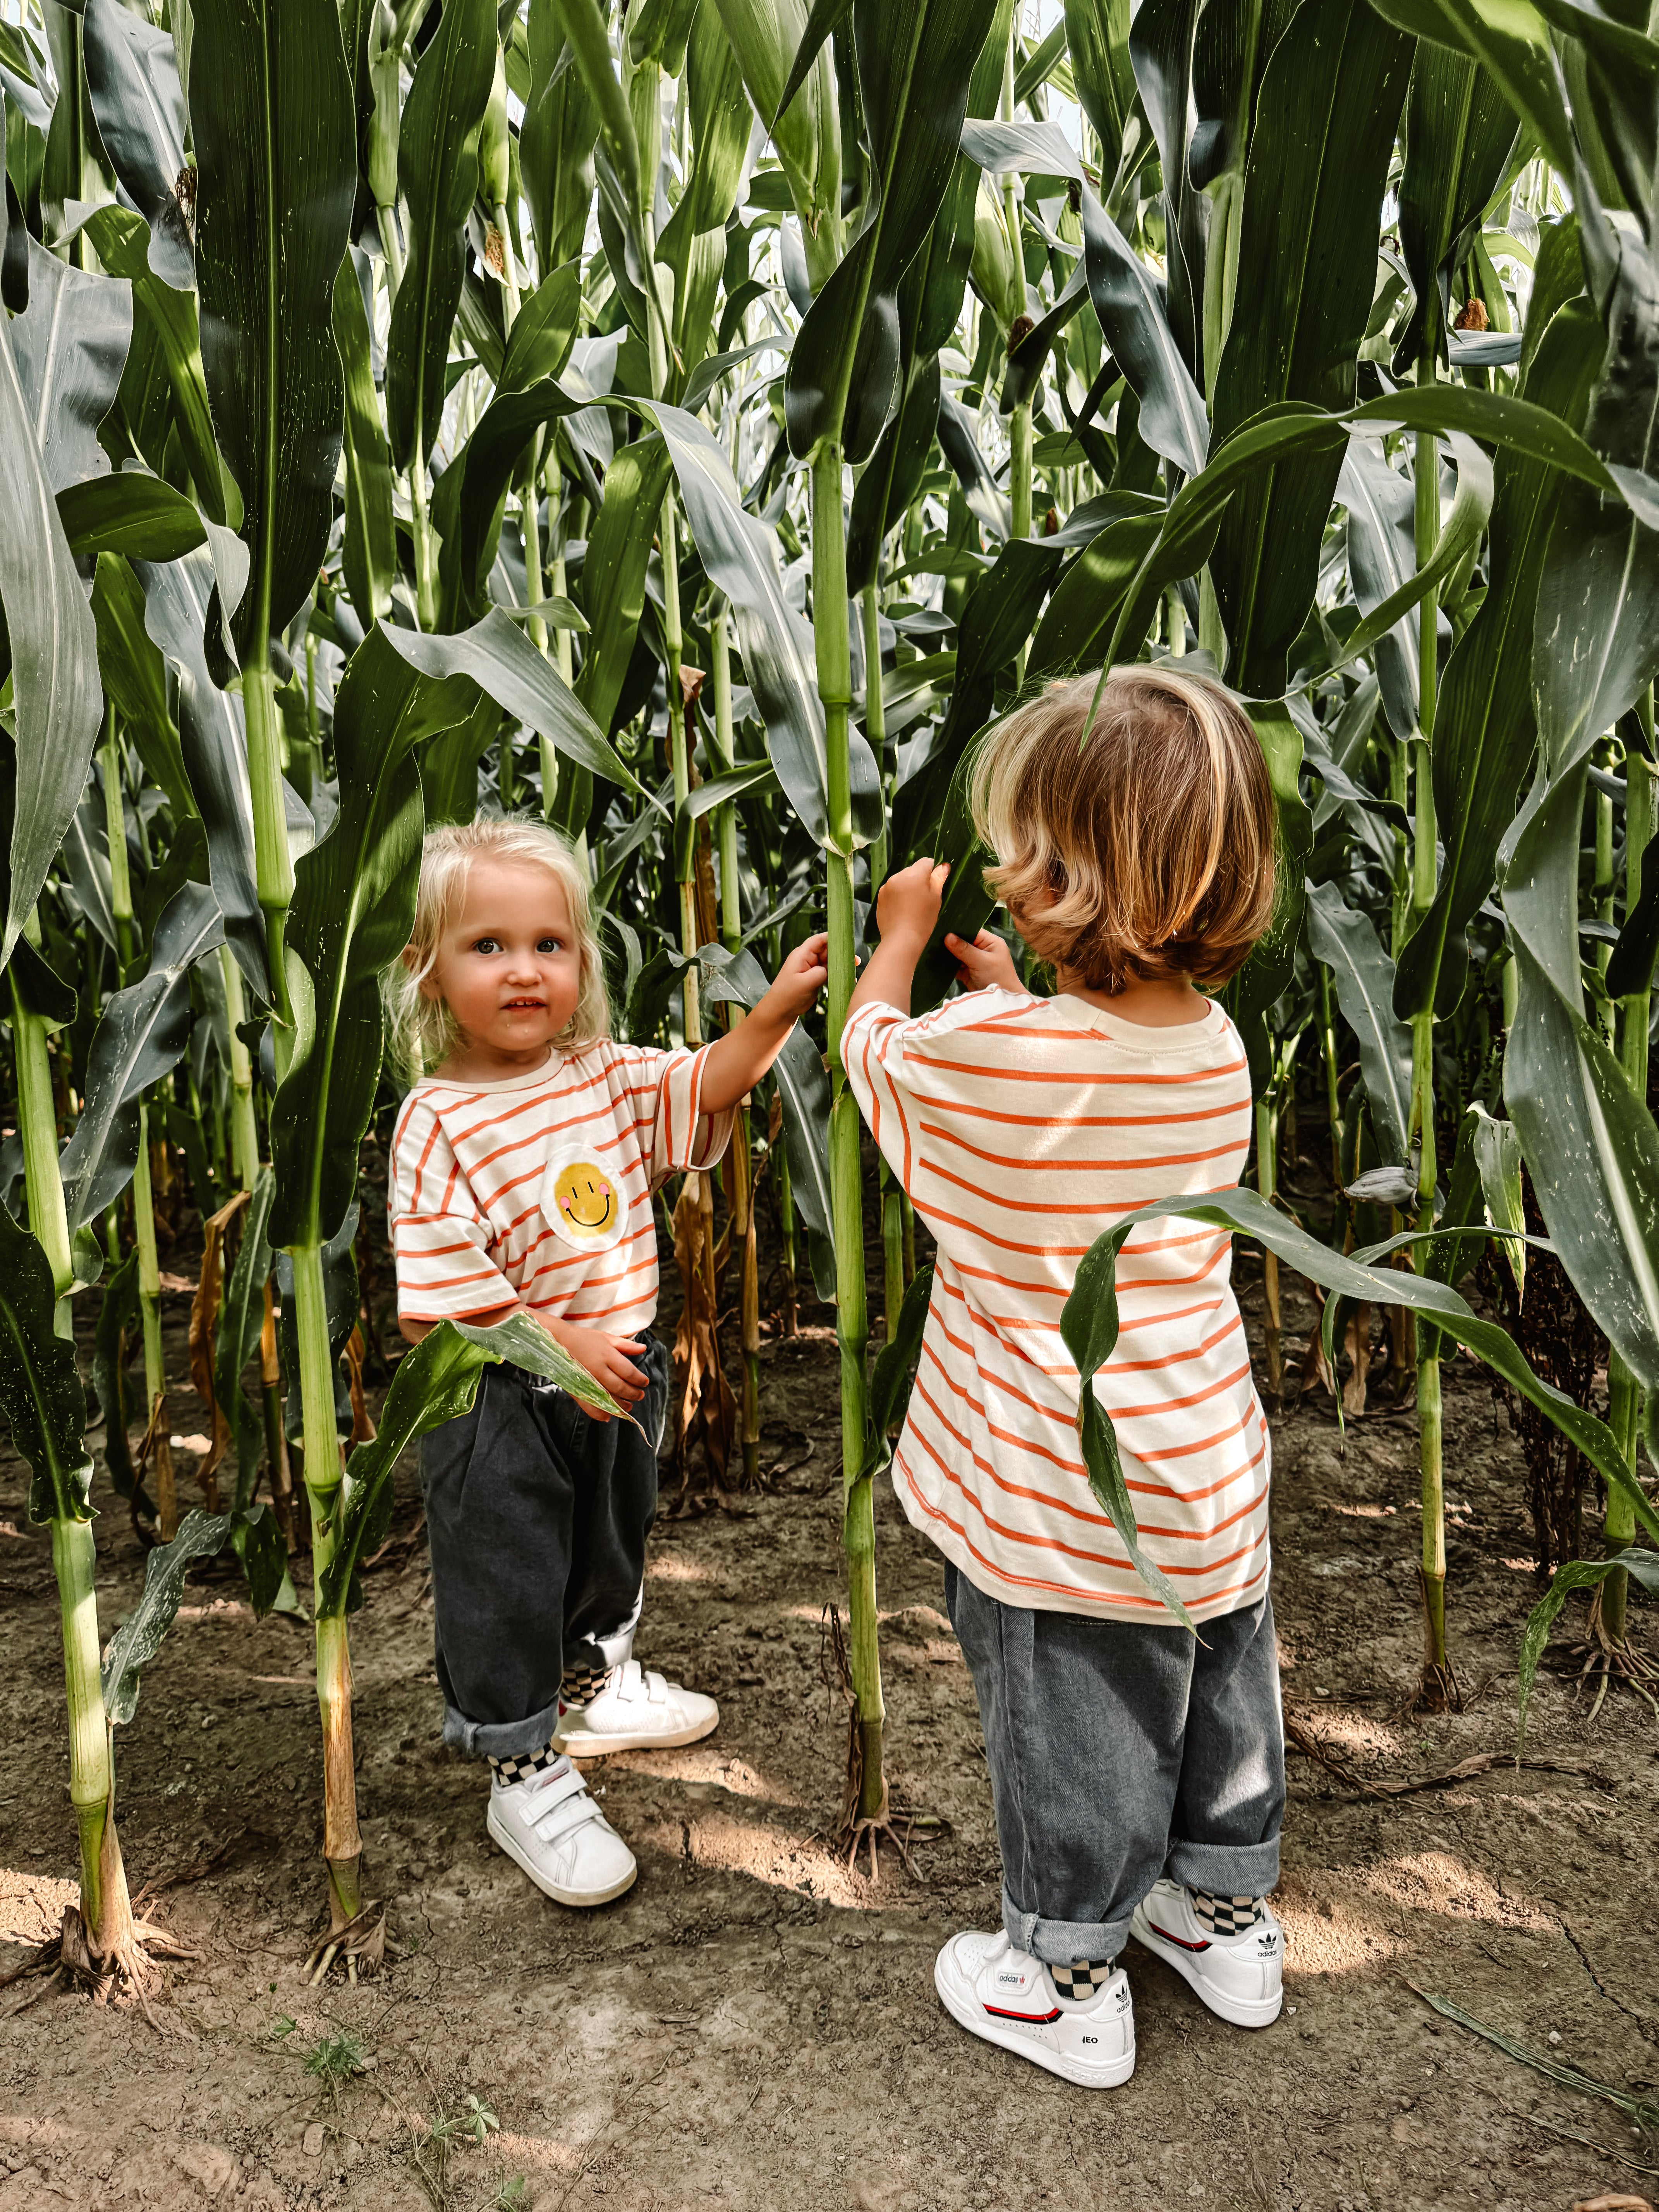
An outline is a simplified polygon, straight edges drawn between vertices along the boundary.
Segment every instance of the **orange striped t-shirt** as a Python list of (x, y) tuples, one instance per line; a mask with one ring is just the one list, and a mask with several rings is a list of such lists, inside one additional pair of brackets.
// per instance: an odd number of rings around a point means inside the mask
[[(843, 1062), (864, 1116), (939, 1247), (916, 1383), (894, 1464), (894, 1484), (908, 1516), (976, 1586), (1012, 1606), (1156, 1621), (1169, 1615), (1132, 1566), (1113, 1527), (1090, 1491), (1075, 1428), (1079, 1379), (1058, 1327), (1080, 1261), (1097, 1237), (1144, 1200), (1234, 1186), (1245, 1160), (1252, 1122), (1246, 1052), (1219, 1006), (1190, 1025), (1160, 1030), (1129, 1024), (1081, 999), (985, 989), (913, 1020), (876, 1001), (859, 1007), (843, 1033)], [(1121, 1334), (1094, 1387), (1113, 1421), (1144, 1552), (1170, 1577), (1195, 1620), (1237, 1610), (1261, 1595), (1268, 1577), (1268, 1437), (1233, 1291), (1228, 1234), (1173, 1217), (1150, 1220), (1130, 1234), (1116, 1267)]]
[(519, 1301), (547, 1317), (598, 1325), (621, 1334), (646, 1327), (656, 1314), (659, 1283), (653, 1194), (672, 1170), (711, 1168), (726, 1148), (734, 1115), (702, 1112), (700, 1097), (706, 1050), (665, 1052), (602, 1040), (576, 1054), (558, 1054), (532, 1075), (467, 1084), (431, 1079), (416, 1085), (400, 1110), (394, 1134), (388, 1208), (402, 1318), (427, 1321), (485, 1313)]

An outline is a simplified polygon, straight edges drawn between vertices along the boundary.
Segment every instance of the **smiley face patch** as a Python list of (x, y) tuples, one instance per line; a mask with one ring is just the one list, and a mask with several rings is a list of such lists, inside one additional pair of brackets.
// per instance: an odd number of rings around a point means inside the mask
[(579, 1250), (602, 1251), (612, 1249), (622, 1238), (627, 1205), (612, 1175), (588, 1152), (566, 1151), (556, 1153), (546, 1168), (539, 1206), (544, 1218), (562, 1241)]

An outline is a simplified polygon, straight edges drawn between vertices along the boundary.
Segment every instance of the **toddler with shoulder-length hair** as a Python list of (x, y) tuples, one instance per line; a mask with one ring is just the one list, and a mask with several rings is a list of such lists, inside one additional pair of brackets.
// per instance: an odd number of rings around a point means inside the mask
[(1096, 675), (1054, 684), (990, 730), (972, 768), (975, 822), (997, 862), (985, 875), (1028, 947), (1053, 971), (1051, 996), (1025, 989), (1000, 937), (947, 938), (965, 992), (919, 1019), (908, 1017), (913, 972), (937, 922), (946, 869), (921, 860), (880, 888), (880, 944), (852, 997), (842, 1056), (864, 1115), (939, 1248), (927, 1332), (892, 1479), (907, 1516), (944, 1553), (946, 1602), (973, 1676), (986, 1742), (1004, 1874), (1002, 1929), (956, 1935), (938, 1955), (935, 1985), (949, 2013), (973, 2033), (1085, 2087), (1120, 2084), (1134, 2067), (1132, 1997), (1118, 1958), (1131, 1932), (1226, 2021), (1264, 2027), (1280, 2010), (1283, 1932), (1265, 1899), (1277, 1881), (1285, 1767), (1267, 1547), (1270, 1443), (1231, 1279), (1230, 1237), (1171, 1213), (1137, 1225), (1118, 1259), (1119, 1342), (1092, 1386), (1112, 1419), (1144, 1550), (1177, 1587), (1199, 1634), (1182, 1629), (1142, 1581), (1090, 1489), (1075, 1429), (1080, 1381), (1058, 1328), (1080, 1261), (1096, 1237), (1146, 1200), (1234, 1186), (1250, 1145), (1253, 1106), (1244, 1047), (1222, 1006), (1200, 994), (1234, 975), (1271, 920), (1274, 879), (1274, 802), (1259, 743), (1238, 702), (1219, 683), (1168, 663), (1113, 669), (1098, 692)]
[(717, 1725), (717, 1705), (632, 1659), (669, 1385), (667, 1353), (650, 1333), (659, 1286), (653, 1194), (674, 1170), (708, 1170), (726, 1150), (737, 1104), (761, 1078), (826, 978), (823, 936), (793, 951), (762, 1001), (726, 1034), (699, 1050), (664, 1051), (613, 1042), (585, 869), (556, 834), (539, 823), (492, 818), (426, 835), (412, 940), (385, 980), (394, 1046), (415, 1081), (395, 1125), (389, 1203), (402, 1334), (415, 1342), (445, 1317), (484, 1324), (529, 1315), (633, 1417), (593, 1416), (558, 1388), (507, 1364), (484, 1370), (472, 1410), (428, 1433), (421, 1446), (445, 1740), (491, 1766), (489, 1832), (541, 1890), (565, 1905), (595, 1905), (624, 1892), (637, 1874), (634, 1856), (602, 1816), (568, 1756), (690, 1743)]

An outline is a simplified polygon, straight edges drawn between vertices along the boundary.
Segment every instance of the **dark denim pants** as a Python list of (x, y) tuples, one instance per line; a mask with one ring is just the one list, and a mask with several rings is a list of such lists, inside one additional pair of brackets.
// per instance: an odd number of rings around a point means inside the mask
[(1285, 1777), (1279, 1688), (1271, 1599), (1200, 1624), (1198, 1640), (1182, 1627), (1012, 1607), (984, 1593), (947, 1563), (945, 1602), (974, 1680), (986, 1744), (1004, 1872), (1003, 1924), (1017, 1948), (1049, 1964), (1112, 1959), (1124, 1948), (1133, 1909), (1164, 1873), (1188, 1887), (1226, 1895), (1265, 1895), (1278, 1881)]
[(649, 1336), (641, 1360), (649, 1386), (632, 1422), (595, 1422), (562, 1390), (507, 1364), (484, 1369), (472, 1411), (434, 1430), (421, 1442), (420, 1467), (429, 1533), (438, 1680), (445, 1699), (444, 1740), (471, 1755), (501, 1758), (540, 1751), (556, 1727), (560, 1686), (567, 1667), (626, 1659), (641, 1603), (647, 1542), (659, 1496), (656, 1452), (666, 1414), (669, 1363), (665, 1347)]

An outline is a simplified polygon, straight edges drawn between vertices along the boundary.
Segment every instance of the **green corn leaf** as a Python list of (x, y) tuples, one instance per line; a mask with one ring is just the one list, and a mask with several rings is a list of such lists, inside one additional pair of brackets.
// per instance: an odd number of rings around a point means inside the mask
[(213, 1515), (193, 1507), (185, 1516), (172, 1542), (152, 1550), (146, 1559), (144, 1588), (137, 1605), (111, 1638), (100, 1668), (105, 1710), (112, 1727), (131, 1722), (136, 1711), (143, 1668), (154, 1659), (176, 1617), (188, 1571), (198, 1559), (218, 1553), (230, 1532), (234, 1517), (228, 1514)]
[(15, 742), (16, 792), (9, 842), (10, 879), (0, 962), (9, 959), (76, 811), (100, 726), (102, 699), (98, 671), (96, 627), (56, 507), (54, 483), (39, 434), (40, 399), (49, 396), (52, 380), (43, 377), (33, 399), (21, 378), (13, 337), (26, 316), (9, 322), (0, 313), (0, 594), (9, 637)]
[(556, 270), (582, 251), (592, 198), (598, 113), (580, 69), (567, 64), (568, 49), (557, 16), (557, 0), (531, 0), (528, 18), (529, 88), (519, 140), (520, 168), (541, 269)]
[(344, 398), (343, 431), (346, 483), (343, 570), (354, 606), (365, 621), (382, 620), (389, 614), (398, 567), (390, 454), (381, 422), (372, 373), (370, 337), (365, 287), (372, 284), (372, 270), (364, 256), (354, 246), (342, 258), (334, 280), (331, 320), (343, 373)]
[(319, 1589), (319, 1616), (339, 1618), (362, 1604), (359, 1570), (362, 1560), (384, 1540), (391, 1510), (392, 1472), (403, 1453), (430, 1430), (471, 1410), (483, 1367), (505, 1360), (555, 1382), (586, 1408), (617, 1419), (633, 1419), (528, 1316), (518, 1315), (489, 1328), (442, 1322), (398, 1361), (374, 1439), (356, 1445), (349, 1456), (335, 1547)]
[(133, 307), (131, 287), (116, 277), (90, 275), (64, 263), (28, 239), (29, 299), (27, 310), (10, 321), (10, 342), (42, 465), (55, 494), (108, 472), (108, 459), (98, 441), (98, 428), (116, 396), (132, 337)]
[(203, 642), (216, 581), (209, 554), (199, 550), (183, 559), (164, 563), (136, 562), (133, 570), (144, 597), (146, 635), (178, 672), (178, 740), (191, 793), (205, 830), (213, 892), (238, 966), (262, 1002), (270, 997), (264, 922), (257, 897), (252, 807), (240, 698), (216, 687), (209, 671)]
[[(1540, 575), (1563, 489), (1562, 475), (1533, 457), (1511, 451), (1502, 453), (1496, 468), (1486, 597), (1443, 671), (1436, 711), (1433, 766), (1437, 827), (1446, 859), (1433, 903), (1401, 951), (1395, 1005), (1403, 1018), (1433, 1006), (1443, 1018), (1451, 1016), (1468, 975), (1467, 926), (1493, 886), (1500, 840), (1513, 817), (1516, 793), (1527, 779), (1536, 742), (1531, 687), (1531, 640)], [(1601, 362), (1602, 336), (1588, 301), (1557, 313), (1526, 377), (1526, 393), (1571, 426), (1582, 422), (1591, 382)]]
[(421, 55), (401, 120), (398, 149), (399, 183), (410, 212), (407, 257), (387, 335), (386, 398), (392, 453), (398, 469), (408, 469), (417, 450), (428, 458), (436, 441), (445, 394), (444, 368), (465, 274), (465, 224), (477, 189), (479, 139), (492, 83), (497, 48), (495, 13), (488, 0), (446, 0), (436, 33)]
[(116, 475), (96, 475), (65, 488), (58, 494), (58, 509), (72, 554), (78, 560), (112, 552), (161, 562), (179, 558), (206, 543), (206, 532), (193, 502), (162, 480), (138, 468)]
[(1066, 46), (1078, 97), (1103, 146), (1103, 184), (1118, 167), (1127, 125), (1139, 100), (1133, 70), (1129, 56), (1130, 13), (1128, 0), (1065, 0), (1064, 21)]
[[(1340, 410), (1355, 398), (1358, 357), (1372, 301), (1376, 223), (1412, 60), (1412, 46), (1362, 0), (1313, 0), (1298, 9), (1295, 35), (1282, 38), (1268, 59), (1247, 163), (1233, 321), (1214, 379), (1213, 421), (1218, 442), (1271, 404), (1296, 400)], [(1312, 604), (1325, 525), (1341, 462), (1334, 451), (1284, 459), (1239, 490), (1223, 520), (1210, 568), (1231, 652), (1230, 677), (1251, 696), (1275, 696), (1285, 689), (1286, 656)]]
[(149, 228), (137, 214), (116, 205), (99, 208), (82, 226), (106, 271), (130, 283), (135, 307), (135, 349), (146, 331), (164, 369), (171, 404), (160, 428), (161, 448), (147, 453), (154, 466), (164, 459), (167, 422), (176, 428), (202, 512), (210, 520), (239, 527), (243, 514), (240, 489), (227, 476), (216, 442), (200, 343), (198, 301), (192, 292), (178, 290), (151, 270), (149, 256)]
[(154, 1517), (156, 1509), (143, 1490), (131, 1453), (128, 1432), (137, 1411), (142, 1425), (142, 1391), (137, 1407), (132, 1402), (128, 1364), (141, 1334), (137, 1252), (136, 1247), (105, 1281), (100, 1300), (92, 1365), (94, 1389), (104, 1423), (104, 1461), (113, 1490), (136, 1513), (142, 1511)]
[(1144, 0), (1136, 10), (1129, 38), (1129, 57), (1159, 159), (1165, 253), (1167, 319), (1181, 357), (1200, 384), (1206, 382), (1202, 351), (1202, 308), (1206, 258), (1206, 206), (1189, 172), (1193, 105), (1189, 93), (1194, 34), (1200, 14), (1198, 0)]
[(222, 1300), (215, 1351), (214, 1391), (216, 1402), (230, 1419), (234, 1504), (239, 1511), (250, 1506), (264, 1449), (263, 1423), (244, 1393), (240, 1377), (258, 1349), (264, 1318), (264, 1291), (273, 1263), (267, 1233), (275, 1183), (269, 1165), (260, 1164), (243, 1223), (241, 1242)]
[(867, 459), (898, 399), (899, 360), (896, 286), (938, 213), (955, 166), (973, 70), (994, 14), (994, 0), (914, 0), (897, 7), (887, 0), (855, 0), (854, 38), (873, 168), (872, 217), (811, 303), (792, 349), (783, 398), (791, 450), (804, 457), (825, 440), (839, 439), (854, 463)]
[(895, 1331), (878, 1353), (871, 1377), (865, 1474), (871, 1474), (887, 1466), (891, 1455), (889, 1432), (904, 1416), (929, 1309), (934, 1273), (932, 1267), (919, 1267), (905, 1291)]
[(173, 36), (170, 30), (158, 28), (117, 0), (87, 0), (83, 17), (85, 83), (102, 148), (129, 198), (149, 226), (149, 261), (155, 276), (179, 290), (193, 289), (195, 279), (191, 230), (177, 196), (177, 185), (186, 167), (185, 141), (187, 121)]
[(222, 921), (210, 889), (187, 882), (174, 896), (157, 923), (148, 971), (142, 979), (112, 994), (106, 1003), (89, 1048), (82, 1112), (60, 1162), (70, 1231), (101, 1215), (125, 1188), (136, 1168), (141, 1096), (178, 1063), (188, 1041), (191, 1022), (190, 973), (195, 963), (224, 941)]
[[(690, 166), (678, 204), (657, 240), (657, 259), (671, 271), (674, 281), (673, 349), (684, 368), (694, 371), (708, 348), (726, 249), (725, 228), (736, 204), (745, 163), (751, 121), (741, 67), (714, 4), (697, 7), (685, 57), (684, 76), (692, 153)], [(696, 404), (686, 399), (688, 411), (696, 412)]]
[(610, 731), (634, 651), (644, 603), (646, 570), (672, 466), (668, 446), (654, 434), (619, 448), (606, 471), (602, 506), (592, 526), (582, 572), (582, 608), (590, 626), (586, 652), (575, 689), (584, 706), (602, 731)]
[(85, 1401), (72, 1342), (54, 1334), (55, 1299), (51, 1267), (37, 1239), (19, 1226), (7, 1206), (0, 1204), (0, 1404), (9, 1425), (14, 1448), (32, 1469), (27, 1512), (33, 1521), (89, 1520), (92, 1464), (85, 1442)]
[(1191, 477), (1202, 469), (1211, 438), (1204, 401), (1183, 361), (1150, 271), (1085, 186), (1082, 215), (1089, 292), (1107, 344), (1139, 399), (1139, 433), (1150, 447)]
[(821, 50), (800, 90), (779, 113), (785, 82), (805, 33), (808, 11), (805, 0), (714, 0), (723, 27), (738, 58), (754, 112), (769, 127), (819, 282), (834, 265), (841, 248), (842, 146), (837, 88), (827, 47)]
[(196, 252), (204, 368), (219, 445), (244, 502), (241, 534), (251, 557), (251, 576), (234, 622), (239, 654), (260, 635), (265, 621), (280, 632), (311, 592), (333, 521), (333, 482), (342, 443), (343, 384), (331, 325), (334, 279), (346, 246), (356, 173), (356, 103), (335, 0), (252, 0), (246, 8), (198, 10), (191, 55), (191, 114), (198, 172)]
[(1334, 884), (1308, 886), (1308, 923), (1312, 951), (1331, 969), (1343, 1016), (1358, 1040), (1363, 1079), (1383, 1164), (1403, 1164), (1407, 1158), (1412, 1093), (1412, 1045), (1410, 1030), (1393, 1012), (1394, 964), (1383, 950), (1368, 915), (1346, 904)]
[(1099, 531), (1060, 578), (1048, 602), (1032, 639), (1027, 667), (1029, 678), (1048, 678), (1099, 663), (1103, 643), (1111, 638), (1127, 592), (1160, 533), (1164, 517), (1160, 513), (1126, 514)]
[(1561, 94), (1560, 77), (1545, 15), (1526, 0), (1372, 0), (1381, 15), (1411, 37), (1458, 51), (1483, 64), (1515, 111), (1533, 132), (1558, 170), (1571, 173), (1573, 136)]
[(1599, 1561), (1572, 1560), (1563, 1564), (1554, 1573), (1548, 1590), (1528, 1615), (1521, 1645), (1517, 1684), (1516, 1758), (1524, 1751), (1526, 1722), (1539, 1666), (1553, 1624), (1571, 1596), (1577, 1591), (1595, 1588), (1614, 1571), (1626, 1572), (1652, 1595), (1659, 1595), (1659, 1553), (1632, 1547)]

